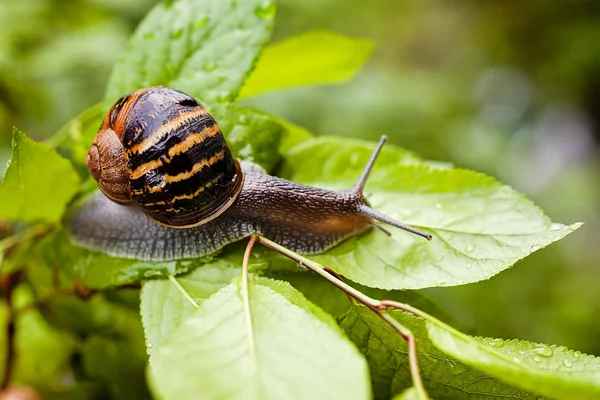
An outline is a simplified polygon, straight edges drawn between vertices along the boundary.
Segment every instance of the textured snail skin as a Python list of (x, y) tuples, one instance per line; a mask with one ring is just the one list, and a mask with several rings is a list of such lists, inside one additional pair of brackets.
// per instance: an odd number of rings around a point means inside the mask
[(157, 261), (199, 257), (213, 253), (230, 243), (240, 240), (252, 234), (260, 234), (294, 251), (305, 254), (319, 253), (332, 247), (347, 237), (360, 233), (370, 227), (370, 219), (352, 212), (361, 202), (350, 192), (334, 192), (298, 184), (260, 173), (261, 168), (250, 163), (242, 163), (245, 179), (241, 193), (230, 208), (216, 218), (200, 226), (183, 229), (166, 227), (150, 220), (137, 205), (123, 206), (110, 200), (98, 191), (84, 200), (70, 220), (69, 226), (74, 244), (118, 257)]

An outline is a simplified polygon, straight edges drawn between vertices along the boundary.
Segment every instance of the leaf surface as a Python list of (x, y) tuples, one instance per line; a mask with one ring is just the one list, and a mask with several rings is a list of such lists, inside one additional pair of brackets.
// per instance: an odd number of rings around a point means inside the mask
[(567, 349), (563, 346), (558, 347), (518, 340), (507, 340), (487, 338), (474, 338), (459, 332), (443, 324), (428, 321), (427, 328), (431, 339), (434, 345), (449, 355), (485, 373), (507, 382), (554, 398), (568, 400), (600, 398), (600, 358)]
[(370, 41), (363, 39), (353, 39), (335, 33), (324, 31), (310, 31), (283, 40), (265, 48), (258, 61), (256, 68), (245, 83), (240, 93), (240, 98), (249, 97), (270, 91), (314, 84), (335, 83), (342, 83), (351, 78), (362, 66), (371, 54), (373, 46)]
[[(152, 280), (144, 283), (141, 295), (141, 315), (146, 338), (147, 353), (152, 354), (160, 345), (165, 338), (179, 327), (181, 323), (194, 313), (195, 309), (171, 281), (167, 280)], [(193, 271), (189, 274), (177, 278), (178, 282), (198, 304), (202, 304), (208, 298), (230, 283), (233, 279), (241, 274), (241, 270), (223, 260), (217, 260)]]
[(364, 360), (342, 334), (328, 315), (306, 301), (304, 297), (284, 282), (269, 281), (249, 282), (249, 315), (245, 309), (241, 289), (241, 280), (237, 279), (208, 299), (172, 334), (157, 349), (150, 361), (155, 390), (166, 399), (196, 399), (200, 392), (205, 399), (228, 398), (261, 399), (283, 398), (296, 399), (327, 398), (332, 399), (369, 399), (368, 374)]
[[(381, 155), (366, 186), (365, 193), (371, 206), (389, 216), (432, 233), (434, 237), (430, 243), (417, 236), (392, 228), (392, 239), (374, 230), (360, 236), (351, 238), (324, 254), (312, 257), (317, 261), (334, 269), (345, 276), (364, 285), (388, 289), (416, 289), (435, 286), (454, 286), (486, 279), (510, 267), (517, 261), (576, 230), (581, 224), (567, 226), (553, 222), (532, 202), (511, 188), (483, 174), (456, 168), (439, 168), (422, 161), (407, 151), (389, 146)], [(297, 146), (288, 152), (283, 170), (284, 177), (293, 181), (325, 188), (344, 190), (353, 186), (374, 147), (363, 142), (329, 138), (318, 138)]]
[(0, 220), (17, 220), (29, 222), (43, 221), (56, 222), (61, 218), (67, 204), (79, 189), (80, 179), (70, 163), (47, 145), (34, 141), (15, 128), (13, 134), (13, 152), (11, 161), (4, 178), (0, 184)]
[(108, 85), (106, 100), (110, 103), (127, 93), (143, 87), (162, 85), (177, 88), (209, 104), (234, 100), (240, 88), (253, 66), (258, 55), (271, 34), (276, 8), (275, 0), (181, 0), (161, 2), (144, 18), (134, 34), (123, 57), (115, 66)]
[[(425, 321), (404, 312), (393, 310), (389, 313), (404, 326), (412, 331), (417, 340), (418, 360), (423, 381), (427, 392), (433, 399), (440, 400), (493, 398), (498, 399), (537, 399), (537, 395), (532, 394), (487, 375), (468, 365), (458, 362), (435, 347), (428, 337)], [(340, 324), (350, 339), (354, 341), (366, 358), (369, 365), (375, 399), (387, 399), (409, 389), (407, 396), (411, 395), (412, 382), (408, 364), (407, 346), (405, 340), (376, 314), (366, 307), (355, 305), (348, 313), (338, 319)]]

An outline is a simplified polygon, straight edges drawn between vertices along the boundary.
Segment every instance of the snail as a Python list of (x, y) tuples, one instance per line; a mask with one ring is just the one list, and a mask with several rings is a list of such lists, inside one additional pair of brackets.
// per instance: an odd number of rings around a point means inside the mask
[(383, 136), (355, 186), (348, 191), (332, 191), (299, 184), (269, 175), (258, 165), (238, 160), (233, 157), (216, 122), (206, 109), (193, 98), (177, 90), (160, 86), (138, 90), (119, 99), (106, 115), (87, 155), (86, 166), (101, 190), (85, 199), (70, 218), (69, 224), (72, 240), (78, 245), (114, 256), (156, 261), (199, 257), (216, 252), (226, 245), (254, 234), (261, 235), (298, 253), (311, 254), (323, 252), (349, 237), (375, 227), (389, 234), (376, 220), (430, 239), (431, 235), (397, 221), (369, 207), (362, 191), (375, 161), (385, 141)]

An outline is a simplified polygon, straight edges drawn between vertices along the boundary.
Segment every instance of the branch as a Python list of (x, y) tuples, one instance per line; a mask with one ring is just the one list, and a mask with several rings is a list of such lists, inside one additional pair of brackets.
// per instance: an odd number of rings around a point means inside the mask
[[(409, 312), (419, 317), (427, 319), (432, 319), (429, 315), (407, 304), (385, 300), (378, 300), (374, 299), (345, 283), (336, 273), (332, 273), (329, 269), (294, 252), (266, 238), (259, 236), (251, 236), (250, 242), (246, 251), (248, 253), (252, 246), (255, 240), (264, 246), (292, 260), (315, 273), (348, 295), (375, 312), (407, 341), (409, 364), (413, 385), (424, 398), (428, 398), (422, 381), (418, 365), (416, 341), (414, 336), (410, 330), (402, 325), (387, 313), (387, 308), (394, 308)], [(248, 258), (248, 254), (244, 258), (244, 270), (247, 270)]]

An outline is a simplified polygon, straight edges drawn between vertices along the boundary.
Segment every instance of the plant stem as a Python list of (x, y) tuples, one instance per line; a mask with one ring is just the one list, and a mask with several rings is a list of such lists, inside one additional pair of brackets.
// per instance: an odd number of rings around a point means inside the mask
[(403, 303), (384, 300), (382, 301), (374, 299), (347, 284), (332, 273), (328, 272), (326, 268), (320, 264), (310, 260), (262, 236), (258, 236), (257, 239), (262, 245), (296, 262), (300, 265), (307, 268), (321, 277), (348, 295), (375, 312), (407, 341), (409, 364), (414, 387), (420, 392), (423, 397), (428, 398), (422, 382), (418, 365), (417, 353), (415, 337), (410, 330), (403, 326), (385, 311), (388, 307), (395, 308), (412, 313), (418, 317), (429, 316), (421, 311)]
[(242, 291), (246, 321), (247, 331), (250, 350), (253, 361), (253, 371), (256, 376), (258, 369), (258, 363), (256, 355), (256, 344), (254, 336), (254, 331), (249, 299), (249, 290), (248, 273), (250, 256), (254, 245), (257, 240), (257, 236), (253, 235), (250, 238), (244, 253), (242, 269)]

